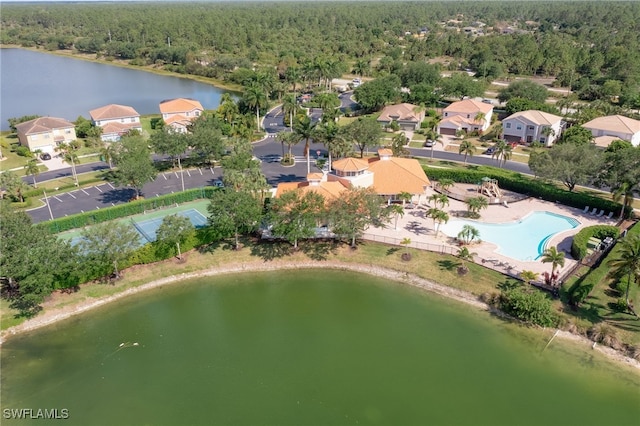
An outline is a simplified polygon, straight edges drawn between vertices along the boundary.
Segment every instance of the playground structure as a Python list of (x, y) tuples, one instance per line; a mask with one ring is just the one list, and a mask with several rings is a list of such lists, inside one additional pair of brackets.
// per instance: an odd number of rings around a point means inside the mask
[(488, 177), (484, 177), (478, 185), (477, 191), (482, 194), (488, 197), (490, 203), (494, 204), (502, 202), (503, 195), (498, 185), (498, 181), (496, 179), (492, 179)]

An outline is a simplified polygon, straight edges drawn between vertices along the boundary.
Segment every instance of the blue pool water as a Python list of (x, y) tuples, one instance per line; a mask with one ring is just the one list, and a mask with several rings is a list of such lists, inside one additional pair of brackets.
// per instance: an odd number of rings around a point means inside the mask
[(481, 240), (489, 242), (498, 246), (497, 253), (522, 261), (534, 261), (543, 254), (547, 241), (554, 235), (560, 232), (572, 229), (578, 226), (580, 222), (573, 218), (553, 213), (541, 211), (537, 211), (529, 214), (519, 221), (500, 224), (492, 224), (469, 220), (454, 219), (441, 226), (441, 231), (450, 237), (456, 237), (465, 225), (470, 225), (479, 230)]

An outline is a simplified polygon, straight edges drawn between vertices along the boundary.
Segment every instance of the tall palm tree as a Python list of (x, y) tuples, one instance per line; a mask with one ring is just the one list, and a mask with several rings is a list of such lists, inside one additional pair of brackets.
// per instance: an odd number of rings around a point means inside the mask
[(545, 135), (545, 145), (549, 146), (549, 138), (556, 135), (554, 134), (556, 134), (554, 129), (548, 126), (546, 126), (542, 129), (541, 133), (544, 137)]
[(25, 171), (27, 174), (32, 176), (33, 180), (34, 188), (37, 188), (36, 176), (40, 174), (40, 169), (39, 171), (38, 161), (34, 158), (28, 161), (24, 167)]
[(360, 59), (355, 62), (353, 69), (353, 72), (361, 77), (368, 75), (370, 74), (371, 68), (370, 61), (366, 59)]
[(340, 127), (334, 122), (324, 122), (326, 123), (321, 123), (315, 127), (312, 136), (314, 140), (323, 144), (327, 148), (328, 156), (328, 167), (331, 171), (332, 160), (333, 156), (345, 155), (347, 151), (351, 149), (350, 142), (346, 140)]
[(402, 192), (400, 192), (397, 196), (398, 199), (402, 201), (402, 205), (404, 208), (405, 203), (411, 201), (412, 197), (413, 197), (411, 193), (404, 191)]
[(469, 140), (464, 140), (460, 143), (459, 148), (459, 154), (464, 154), (464, 164), (468, 163), (467, 162), (467, 158), (468, 156), (472, 156), (476, 153), (476, 148), (474, 144)]
[(546, 249), (543, 254), (541, 261), (544, 263), (552, 263), (551, 277), (555, 276), (555, 271), (558, 266), (563, 267), (565, 263), (565, 256), (564, 252), (558, 251), (556, 247), (553, 246)]
[(461, 265), (458, 269), (458, 272), (463, 275), (468, 273), (468, 268), (465, 262), (472, 262), (474, 257), (477, 253), (473, 252), (472, 254), (467, 247), (462, 247), (458, 249), (457, 257), (461, 260)]
[(438, 237), (440, 227), (443, 223), (447, 223), (450, 219), (449, 214), (442, 210), (436, 209), (432, 212), (431, 217), (434, 221), (436, 228), (436, 232), (435, 236)]
[(301, 81), (301, 71), (299, 67), (295, 66), (289, 66), (285, 72), (285, 77), (286, 81), (292, 85), (293, 95), (295, 100), (296, 91), (296, 87), (297, 83)]
[(247, 105), (251, 108), (255, 108), (256, 113), (256, 117), (257, 129), (260, 130), (260, 108), (266, 104), (267, 98), (263, 88), (257, 84), (253, 84), (246, 88), (244, 95), (244, 99)]
[(634, 192), (640, 191), (640, 183), (623, 182), (615, 188), (612, 188), (612, 197), (615, 202), (619, 202), (622, 200), (623, 207), (621, 210), (619, 218), (621, 220), (623, 217), (626, 210), (631, 208), (634, 200)]
[(444, 143), (442, 137), (437, 131), (433, 130), (428, 130), (425, 135), (426, 139), (427, 140), (431, 140), (435, 143), (431, 145), (431, 158), (433, 159), (434, 152), (434, 148), (436, 143), (442, 144), (444, 147)]
[(309, 116), (305, 116), (301, 119), (297, 119), (295, 123), (293, 128), (293, 132), (299, 136), (301, 140), (305, 141), (304, 153), (306, 157), (307, 161), (307, 173), (310, 173), (310, 154), (309, 150), (310, 146), (310, 141), (313, 135), (316, 123), (312, 122), (311, 118)]
[(77, 145), (71, 141), (70, 143), (62, 142), (55, 149), (56, 151), (61, 153), (63, 161), (71, 164), (72, 170), (72, 175), (76, 186), (79, 186), (78, 179), (76, 171), (76, 164), (78, 163), (77, 150)]
[(504, 140), (500, 139), (494, 146), (495, 149), (491, 157), (497, 160), (499, 167), (503, 167), (506, 161), (510, 159), (512, 154), (512, 150), (511, 146), (507, 144)]
[(455, 184), (455, 182), (451, 179), (445, 178), (438, 180), (438, 184), (442, 191), (448, 192), (448, 189), (454, 186)]
[(298, 109), (297, 101), (294, 95), (292, 94), (284, 96), (282, 106), (282, 111), (284, 115), (289, 117), (289, 122), (291, 131), (293, 128), (293, 122), (294, 122), (293, 118), (297, 115)]
[(387, 207), (389, 214), (394, 216), (395, 218), (395, 222), (394, 229), (398, 229), (397, 225), (398, 223), (398, 218), (403, 217), (405, 212), (403, 207), (397, 204), (392, 204)]
[(606, 264), (611, 268), (610, 275), (616, 277), (621, 277), (626, 275), (627, 279), (627, 285), (625, 298), (628, 307), (629, 303), (629, 290), (632, 283), (640, 284), (640, 233), (633, 235), (628, 235), (619, 241), (619, 246), (617, 249), (617, 256), (609, 260)]
[[(277, 139), (281, 142), (283, 149), (283, 159), (288, 158), (289, 160), (293, 159), (291, 150), (293, 145), (295, 145), (302, 140), (299, 135), (294, 132), (279, 132), (277, 135)], [(288, 155), (285, 158), (284, 152), (284, 145), (287, 145), (288, 149)]]

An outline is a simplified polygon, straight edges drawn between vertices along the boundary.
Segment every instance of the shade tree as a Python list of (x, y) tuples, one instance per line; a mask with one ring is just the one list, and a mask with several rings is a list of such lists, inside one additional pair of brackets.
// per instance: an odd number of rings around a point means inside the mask
[(156, 170), (151, 159), (151, 153), (147, 142), (141, 135), (125, 136), (121, 139), (114, 157), (114, 161), (117, 166), (117, 170), (114, 175), (114, 179), (117, 184), (128, 185), (135, 189), (137, 198), (141, 196), (142, 187), (147, 183), (153, 181), (157, 174)]
[(178, 259), (182, 259), (181, 245), (191, 237), (195, 236), (195, 229), (189, 218), (176, 214), (172, 214), (164, 217), (156, 232), (156, 241), (176, 248)]
[(349, 240), (351, 246), (355, 247), (356, 241), (364, 232), (367, 227), (373, 225), (379, 225), (385, 223), (389, 220), (389, 214), (393, 212), (384, 208), (380, 201), (380, 197), (375, 192), (372, 188), (350, 187), (344, 191), (337, 197), (330, 201), (328, 209), (331, 229), (336, 235)]
[(250, 192), (245, 190), (236, 191), (227, 189), (222, 189), (213, 193), (211, 197), (211, 201), (208, 207), (208, 220), (211, 232), (219, 239), (234, 237), (234, 248), (240, 249), (239, 237), (241, 234), (248, 233), (255, 231), (260, 223), (262, 215), (262, 205), (259, 199)]
[(312, 191), (302, 193), (301, 191), (292, 190), (284, 193), (271, 201), (268, 216), (268, 223), (270, 224), (271, 234), (277, 238), (282, 238), (288, 241), (297, 249), (299, 240), (315, 236), (316, 228), (320, 219), (322, 218), (325, 212), (325, 200), (323, 196), (316, 192)]
[(92, 226), (81, 232), (81, 239), (78, 244), (80, 253), (85, 257), (87, 263), (93, 267), (95, 272), (99, 277), (106, 278), (113, 277), (117, 279), (120, 277), (120, 264), (127, 260), (134, 250), (140, 246), (140, 236), (131, 225), (120, 222), (104, 222)]

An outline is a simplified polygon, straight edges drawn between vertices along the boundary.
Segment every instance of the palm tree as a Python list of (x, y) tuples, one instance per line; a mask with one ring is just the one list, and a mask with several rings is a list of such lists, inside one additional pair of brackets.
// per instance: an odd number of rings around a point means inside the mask
[(471, 225), (465, 224), (462, 229), (457, 235), (458, 239), (462, 241), (464, 245), (465, 244), (471, 244), (475, 239), (479, 239), (480, 234), (479, 230)]
[(450, 222), (449, 221), (449, 214), (443, 210), (440, 210), (436, 209), (431, 216), (432, 219), (436, 226), (436, 239), (438, 236), (439, 231), (440, 233), (440, 226), (444, 223)]
[(627, 285), (625, 299), (629, 307), (629, 290), (632, 283), (640, 284), (640, 233), (633, 235), (629, 235), (619, 241), (619, 246), (617, 250), (617, 256), (609, 260), (606, 264), (611, 268), (610, 275), (616, 277), (627, 276)]
[(545, 136), (545, 143), (548, 147), (549, 145), (549, 137), (551, 136), (555, 136), (556, 133), (554, 129), (548, 126), (546, 126), (542, 129), (541, 134)]
[(353, 69), (353, 72), (361, 77), (368, 75), (370, 74), (371, 68), (370, 61), (366, 59), (360, 59), (355, 62)]
[(612, 188), (612, 197), (615, 202), (619, 202), (622, 200), (623, 207), (621, 210), (619, 219), (621, 220), (623, 217), (626, 210), (631, 209), (634, 199), (634, 192), (640, 191), (640, 183), (623, 182), (615, 188)]
[(247, 105), (251, 108), (255, 108), (256, 113), (256, 117), (257, 129), (259, 130), (261, 129), (260, 122), (260, 109), (266, 102), (267, 98), (263, 88), (257, 84), (253, 84), (246, 88), (244, 94), (244, 98)]
[(40, 169), (39, 171), (38, 161), (34, 158), (28, 161), (24, 167), (26, 174), (31, 175), (33, 179), (34, 188), (37, 188), (36, 176), (40, 174)]
[(502, 139), (503, 130), (503, 126), (501, 123), (497, 123), (493, 128), (493, 137), (497, 139)]
[[(294, 132), (279, 132), (277, 135), (277, 139), (282, 143), (283, 149), (283, 159), (287, 158), (290, 162), (292, 159), (292, 151), (291, 153), (292, 146), (298, 144), (302, 140), (299, 135)], [(288, 149), (288, 153), (285, 158), (284, 151), (284, 145), (287, 145)]]
[(300, 68), (296, 66), (289, 66), (285, 72), (285, 77), (286, 81), (290, 83), (292, 87), (294, 98), (295, 100), (296, 92), (296, 85), (301, 79), (301, 75)]
[(543, 263), (551, 263), (552, 265), (551, 275), (552, 279), (555, 275), (555, 271), (558, 266), (563, 267), (565, 263), (565, 256), (564, 252), (558, 251), (557, 248), (552, 246), (546, 249), (543, 254), (542, 259), (541, 259)]
[(403, 216), (405, 212), (402, 206), (401, 206), (397, 204), (393, 204), (387, 207), (390, 215), (394, 215), (395, 219), (395, 224), (393, 228), (397, 230), (398, 219)]
[(288, 95), (283, 98), (282, 111), (285, 116), (289, 116), (290, 129), (293, 130), (293, 121), (294, 123), (293, 116), (297, 115), (298, 109), (297, 101), (294, 95)]
[(77, 147), (75, 143), (71, 142), (70, 143), (62, 142), (54, 149), (58, 152), (61, 152), (63, 161), (71, 164), (72, 170), (72, 175), (74, 179), (76, 186), (79, 186), (78, 179), (76, 171), (76, 163), (78, 162), (78, 158), (76, 153)]
[(412, 201), (411, 200), (413, 196), (408, 192), (402, 192), (397, 195), (397, 198), (402, 201), (402, 206), (404, 207), (406, 202)]
[(474, 120), (476, 123), (483, 123), (486, 117), (484, 113), (480, 112), (476, 113)]
[(438, 181), (438, 184), (443, 192), (448, 192), (448, 189), (455, 185), (455, 182), (451, 179), (445, 178), (443, 178)]
[(468, 163), (467, 162), (467, 158), (468, 156), (472, 156), (476, 153), (476, 148), (472, 141), (468, 140), (464, 140), (460, 143), (459, 148), (459, 154), (464, 154), (464, 164)]
[(408, 261), (410, 254), (408, 250), (408, 247), (411, 243), (412, 242), (410, 238), (405, 238), (399, 243), (405, 247), (405, 253), (403, 254), (403, 258)]
[(503, 167), (504, 163), (511, 158), (512, 153), (512, 149), (510, 145), (508, 145), (505, 140), (500, 139), (494, 146), (495, 149), (491, 157), (497, 160), (499, 167)]
[(470, 213), (479, 214), (480, 210), (488, 207), (488, 201), (486, 197), (482, 196), (467, 198), (464, 202), (467, 204), (467, 208)]
[(434, 142), (431, 146), (431, 159), (433, 159), (434, 149), (436, 143), (442, 144), (444, 147), (444, 143), (442, 139), (442, 136), (434, 130), (428, 130), (426, 133), (426, 140), (431, 140)]
[(310, 156), (309, 149), (310, 141), (313, 135), (314, 129), (316, 125), (309, 116), (305, 116), (301, 119), (297, 119), (295, 123), (293, 128), (293, 132), (299, 136), (301, 140), (305, 141), (304, 153), (307, 159), (307, 173), (310, 173)]
[(332, 159), (333, 155), (344, 155), (344, 151), (349, 149), (349, 142), (345, 140), (340, 127), (334, 122), (325, 122), (316, 126), (313, 132), (313, 139), (324, 144), (327, 149), (328, 155), (328, 167), (331, 171)]
[(528, 270), (524, 270), (520, 272), (520, 278), (524, 280), (527, 284), (531, 284), (530, 283), (538, 278), (538, 273)]
[(115, 158), (116, 152), (116, 148), (113, 144), (109, 143), (103, 143), (100, 153), (101, 155), (108, 164), (110, 169), (112, 170), (113, 168), (113, 159)]
[(469, 251), (468, 247), (462, 247), (458, 249), (457, 257), (461, 260), (461, 265), (458, 269), (458, 274), (464, 275), (468, 272), (468, 268), (465, 262), (472, 262), (473, 258), (476, 254)]

